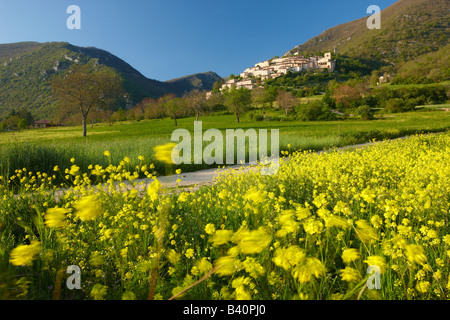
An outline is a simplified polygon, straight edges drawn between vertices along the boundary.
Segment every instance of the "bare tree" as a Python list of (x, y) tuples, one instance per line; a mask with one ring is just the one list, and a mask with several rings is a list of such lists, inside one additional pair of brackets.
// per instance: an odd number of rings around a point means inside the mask
[(299, 99), (293, 94), (289, 92), (282, 90), (278, 90), (278, 94), (276, 100), (278, 104), (278, 106), (285, 110), (285, 113), (287, 117), (289, 111), (293, 108), (299, 103)]
[(191, 91), (185, 98), (187, 101), (189, 108), (195, 113), (196, 117), (196, 121), (200, 120), (199, 119), (199, 115), (206, 111), (206, 106), (207, 100), (206, 95), (206, 91), (201, 91), (197, 89)]
[(168, 94), (164, 96), (160, 98), (159, 97), (158, 103), (164, 107), (166, 114), (173, 118), (175, 123), (175, 126), (177, 126), (177, 118), (182, 110), (182, 109), (186, 107), (186, 104), (184, 99), (177, 97), (173, 94)]
[(87, 135), (86, 125), (89, 112), (95, 108), (100, 110), (108, 108), (118, 101), (124, 94), (121, 78), (110, 68), (102, 67), (92, 68), (88, 65), (76, 65), (69, 69), (69, 72), (63, 76), (55, 77), (52, 81), (51, 86), (53, 93), (61, 103), (63, 105), (70, 110), (78, 110), (81, 117), (83, 129), (83, 136)]

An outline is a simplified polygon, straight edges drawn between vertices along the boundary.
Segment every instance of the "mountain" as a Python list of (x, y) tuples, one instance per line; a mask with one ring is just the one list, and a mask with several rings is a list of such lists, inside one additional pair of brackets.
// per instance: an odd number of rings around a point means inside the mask
[(204, 90), (211, 91), (212, 87), (215, 82), (222, 78), (212, 71), (209, 71), (204, 73), (200, 73), (183, 77), (166, 81), (171, 87), (174, 93), (178, 95), (182, 95), (187, 92), (197, 89), (201, 91)]
[(51, 77), (68, 69), (71, 65), (79, 63), (83, 64), (94, 61), (96, 63), (105, 65), (114, 69), (121, 75), (124, 81), (124, 88), (130, 96), (130, 104), (134, 104), (147, 97), (157, 98), (170, 93), (181, 95), (194, 89), (211, 90), (214, 82), (221, 77), (213, 72), (200, 73), (164, 82), (148, 78), (123, 60), (107, 51), (93, 47), (83, 47), (75, 46), (65, 42), (52, 42), (46, 43), (26, 42), (7, 44), (0, 44), (0, 119), (14, 109), (17, 110), (23, 108), (31, 112), (36, 119), (51, 119), (56, 112), (54, 102), (49, 85)]
[(357, 58), (380, 61), (391, 64), (397, 65), (414, 59), (424, 54), (438, 50), (448, 44), (449, 34), (449, 20), (450, 0), (401, 0), (381, 11), (381, 29), (368, 29), (367, 24), (368, 16), (363, 18), (339, 25), (329, 29), (317, 36), (287, 52), (286, 56), (298, 52), (304, 54), (331, 51), (336, 47), (339, 54)]

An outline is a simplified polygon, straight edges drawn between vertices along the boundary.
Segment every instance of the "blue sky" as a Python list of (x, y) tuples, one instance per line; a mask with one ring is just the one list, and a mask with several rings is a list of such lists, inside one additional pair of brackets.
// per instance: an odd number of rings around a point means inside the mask
[[(65, 41), (78, 46), (92, 46), (109, 51), (129, 63), (147, 77), (163, 81), (199, 72), (214, 71), (223, 77), (241, 72), (246, 68), (276, 55), (280, 56), (297, 45), (301, 44), (333, 26), (366, 16), (367, 6), (376, 5), (383, 9), (396, 2), (396, 0), (347, 0), (343, 1), (329, 0), (316, 1), (288, 0), (267, 1), (241, 0), (131, 0), (127, 1), (97, 0), (27, 0), (0, 0), (0, 43), (10, 43), (24, 41), (36, 41), (40, 42)], [(69, 30), (65, 24), (70, 15), (65, 12), (70, 5), (78, 5), (81, 10), (81, 30)]]

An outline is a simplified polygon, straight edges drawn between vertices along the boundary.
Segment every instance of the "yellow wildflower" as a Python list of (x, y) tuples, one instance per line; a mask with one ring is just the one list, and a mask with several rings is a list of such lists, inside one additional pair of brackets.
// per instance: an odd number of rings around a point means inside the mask
[(427, 293), (430, 287), (430, 283), (427, 281), (419, 281), (416, 286), (416, 290), (421, 293)]
[(203, 275), (209, 272), (212, 268), (212, 264), (204, 257), (199, 260), (198, 260), (194, 266), (191, 271), (192, 274), (197, 276), (198, 275)]
[(259, 204), (264, 202), (265, 200), (265, 196), (264, 192), (260, 190), (255, 187), (253, 187), (249, 189), (244, 196), (244, 199), (251, 201), (255, 204)]
[(62, 228), (68, 225), (67, 221), (64, 221), (66, 218), (67, 213), (71, 210), (63, 208), (59, 208), (55, 207), (57, 208), (48, 208), (44, 217), (46, 226), (50, 228), (55, 228), (57, 229)]
[(323, 225), (320, 221), (313, 218), (309, 218), (303, 222), (303, 227), (305, 231), (306, 232), (312, 235), (317, 233), (321, 233), (323, 229)]
[(369, 225), (369, 223), (365, 220), (360, 220), (356, 221), (357, 228), (356, 229), (356, 234), (361, 241), (367, 244), (373, 243), (374, 242), (379, 239), (376, 229), (375, 229)]
[(349, 248), (349, 249), (344, 250), (342, 254), (342, 258), (344, 262), (344, 263), (348, 264), (359, 259), (360, 259), (360, 254), (358, 250), (353, 248)]
[(214, 246), (219, 246), (227, 243), (232, 240), (231, 239), (233, 235), (233, 231), (231, 230), (217, 230), (214, 234), (209, 240), (212, 244)]
[(279, 237), (284, 237), (288, 234), (293, 233), (297, 233), (299, 226), (297, 222), (293, 219), (294, 215), (295, 214), (293, 210), (284, 210), (280, 215), (278, 219), (282, 227), (281, 229), (277, 231), (276, 235)]
[(306, 218), (309, 217), (310, 213), (310, 212), (309, 208), (302, 207), (298, 207), (297, 209), (296, 207), (296, 215), (298, 220), (301, 220)]
[(334, 227), (346, 229), (350, 228), (349, 227), (349, 225), (346, 219), (340, 217), (335, 215), (334, 215), (331, 214), (324, 217), (325, 225), (327, 228)]
[(448, 234), (444, 236), (443, 239), (444, 243), (449, 246), (450, 246), (450, 234)]
[(215, 264), (217, 268), (216, 273), (221, 276), (228, 276), (233, 274), (238, 271), (242, 269), (242, 263), (239, 259), (235, 259), (235, 257), (231, 256), (223, 256), (225, 257), (221, 257), (217, 260), (216, 260)]
[(173, 148), (177, 145), (174, 143), (169, 143), (167, 144), (153, 147), (153, 151), (155, 152), (155, 158), (160, 161), (170, 164), (173, 164), (172, 156), (172, 152)]
[(234, 233), (232, 239), (233, 242), (236, 243), (241, 253), (246, 254), (260, 253), (270, 244), (272, 239), (269, 232), (265, 227), (261, 227), (256, 230), (250, 231), (244, 226)]
[(174, 265), (178, 262), (181, 256), (182, 255), (178, 253), (174, 250), (172, 249), (168, 251), (166, 255), (170, 263)]
[(188, 199), (189, 195), (187, 192), (184, 192), (180, 193), (180, 194), (178, 198), (178, 202), (184, 202)]
[(194, 250), (192, 249), (187, 249), (185, 255), (187, 258), (192, 258), (194, 255)]
[(154, 180), (149, 186), (147, 190), (147, 194), (153, 202), (157, 199), (159, 195), (159, 191), (162, 185), (158, 179), (154, 178)]
[(293, 245), (286, 248), (277, 248), (275, 254), (274, 258), (272, 259), (275, 265), (279, 266), (286, 270), (288, 270), (302, 262), (306, 255), (302, 249), (297, 246)]
[(249, 273), (250, 276), (254, 278), (258, 278), (259, 276), (263, 275), (265, 271), (261, 264), (254, 258), (252, 257), (247, 257), (245, 261), (243, 261), (243, 266), (246, 272)]
[(41, 250), (41, 245), (39, 241), (33, 241), (28, 245), (20, 245), (15, 248), (11, 251), (11, 255), (10, 260), (11, 264), (15, 265), (16, 266), (20, 266), (24, 265), (31, 266), (32, 262)]
[(76, 211), (75, 213), (76, 217), (77, 217), (83, 221), (88, 221), (96, 219), (96, 218), (102, 214), (102, 209), (100, 205), (98, 203), (96, 196), (92, 195), (90, 196), (86, 196), (77, 201), (75, 205)]
[(225, 189), (221, 190), (218, 194), (218, 197), (223, 200), (224, 199), (227, 197), (228, 193), (229, 192)]
[(421, 265), (423, 265), (426, 263), (427, 259), (424, 253), (424, 250), (422, 246), (414, 244), (410, 244), (412, 245), (407, 245), (405, 249), (405, 253), (408, 260), (412, 263), (417, 263)]
[(345, 269), (341, 269), (340, 271), (342, 280), (346, 281), (347, 282), (358, 282), (361, 278), (361, 277), (358, 271), (355, 269), (347, 266)]
[(314, 257), (308, 257), (293, 269), (292, 274), (300, 283), (306, 283), (311, 281), (311, 277), (313, 276), (317, 278), (324, 275), (326, 271), (325, 267), (321, 261)]
[(232, 287), (235, 288), (235, 299), (238, 300), (251, 300), (251, 294), (245, 289), (249, 286), (251, 290), (254, 286), (251, 281), (251, 279), (247, 277), (240, 277), (235, 279), (232, 282)]
[(205, 232), (210, 235), (214, 234), (216, 230), (214, 224), (210, 223), (206, 225), (205, 228)]
[(386, 271), (387, 265), (384, 257), (376, 255), (372, 255), (374, 256), (370, 256), (365, 260), (363, 261), (370, 266), (376, 266), (380, 269), (380, 273), (382, 273), (382, 274)]

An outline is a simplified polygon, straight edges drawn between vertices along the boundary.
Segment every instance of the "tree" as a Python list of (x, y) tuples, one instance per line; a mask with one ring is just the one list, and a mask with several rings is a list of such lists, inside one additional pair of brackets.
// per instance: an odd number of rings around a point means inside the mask
[(252, 100), (254, 103), (262, 105), (262, 111), (264, 114), (264, 110), (267, 103), (270, 107), (271, 107), (277, 96), (277, 91), (275, 87), (268, 87), (264, 88), (262, 87), (258, 87), (253, 90), (252, 91)]
[(152, 98), (146, 98), (142, 100), (140, 104), (144, 107), (145, 112), (144, 113), (145, 118), (150, 119), (156, 119), (164, 116), (164, 105), (157, 100)]
[(175, 122), (175, 126), (177, 126), (177, 117), (181, 110), (186, 107), (186, 101), (183, 99), (175, 96), (171, 94), (172, 95), (167, 95), (162, 98), (162, 101), (164, 101), (164, 106), (167, 113), (173, 118)]
[(225, 105), (228, 109), (230, 111), (236, 114), (236, 118), (238, 123), (240, 122), (240, 115), (245, 112), (247, 106), (251, 104), (251, 91), (244, 87), (238, 89), (234, 86), (230, 89), (225, 91), (224, 94)]
[(21, 120), (20, 118), (17, 124), (17, 126), (19, 130), (23, 130), (27, 128), (28, 127), (27, 120), (22, 118)]
[(220, 92), (212, 92), (208, 97), (206, 101), (206, 107), (209, 111), (213, 111), (217, 108), (224, 107), (224, 97), (222, 93)]
[[(145, 117), (146, 106), (147, 100), (152, 99), (150, 98), (144, 98), (142, 101), (137, 104), (136, 104), (135, 108), (141, 112), (141, 116)], [(152, 100), (154, 100), (153, 98)]]
[(6, 125), (6, 129), (15, 130), (17, 127), (18, 129), (18, 124), (21, 119), (16, 115), (8, 117), (5, 121)]
[(200, 120), (199, 119), (199, 115), (205, 111), (207, 99), (206, 96), (206, 91), (201, 91), (197, 89), (196, 89), (192, 91), (184, 98), (186, 99), (190, 109), (196, 114), (196, 121)]
[(18, 116), (19, 119), (24, 120), (22, 124), (23, 125), (26, 127), (30, 126), (34, 123), (34, 119), (30, 111), (28, 111), (23, 108), (16, 112), (17, 111), (13, 110), (11, 111), (9, 117), (16, 116)]
[(127, 116), (125, 111), (121, 108), (118, 109), (118, 110), (111, 115), (111, 120), (114, 121), (125, 121), (127, 120)]
[(323, 101), (318, 100), (314, 101), (304, 104), (303, 104), (296, 108), (298, 116), (301, 120), (306, 121), (329, 120), (334, 120), (336, 117), (327, 106)]
[(374, 86), (378, 85), (379, 81), (380, 74), (378, 70), (373, 70), (369, 79), (369, 83), (373, 86)]
[(285, 115), (287, 116), (289, 111), (297, 105), (298, 105), (299, 101), (297, 97), (293, 94), (289, 92), (282, 90), (278, 90), (278, 94), (276, 100), (278, 104), (278, 106), (285, 110)]
[(124, 96), (124, 92), (122, 86), (122, 79), (112, 69), (101, 66), (93, 67), (93, 68), (88, 65), (76, 65), (71, 68), (67, 74), (53, 78), (51, 85), (52, 92), (62, 104), (69, 110), (73, 112), (77, 110), (81, 116), (84, 138), (87, 134), (86, 125), (88, 116), (90, 111), (95, 108), (99, 110), (106, 109), (113, 106), (120, 98)]
[(374, 119), (374, 115), (372, 109), (367, 105), (363, 105), (356, 109), (356, 113), (361, 116), (361, 119), (364, 120), (372, 120)]
[(224, 84), (224, 80), (222, 79), (215, 81), (212, 87), (212, 92), (215, 93), (219, 93), (222, 86)]
[(368, 92), (367, 87), (363, 84), (358, 82), (352, 83), (353, 82), (348, 82), (334, 88), (333, 92), (333, 96), (332, 96), (336, 103), (339, 108), (344, 109), (353, 109), (359, 106), (360, 102), (361, 102), (364, 95)]

